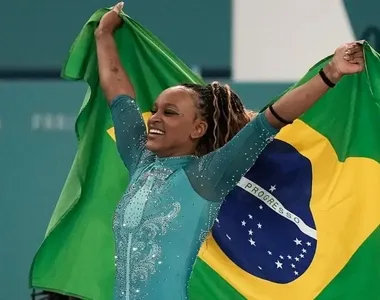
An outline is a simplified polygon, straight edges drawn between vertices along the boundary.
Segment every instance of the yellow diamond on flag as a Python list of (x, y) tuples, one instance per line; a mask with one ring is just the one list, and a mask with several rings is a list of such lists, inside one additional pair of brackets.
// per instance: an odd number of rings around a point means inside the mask
[[(152, 115), (151, 112), (146, 112), (142, 114), (142, 117), (146, 126), (147, 126), (147, 122), (151, 115)], [(112, 127), (108, 129), (107, 132), (114, 141), (116, 141), (115, 134), (115, 132), (114, 127)]]

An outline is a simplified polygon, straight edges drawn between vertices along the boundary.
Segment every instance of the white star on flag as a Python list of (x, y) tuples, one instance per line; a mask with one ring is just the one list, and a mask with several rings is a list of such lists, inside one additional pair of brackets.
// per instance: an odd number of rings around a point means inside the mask
[(281, 268), (282, 270), (282, 263), (277, 260), (275, 263), (277, 266), (277, 268)]

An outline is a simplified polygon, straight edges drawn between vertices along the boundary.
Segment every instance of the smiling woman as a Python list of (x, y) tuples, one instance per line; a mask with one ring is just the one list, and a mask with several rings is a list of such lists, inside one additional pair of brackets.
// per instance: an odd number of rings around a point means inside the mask
[[(192, 131), (190, 135), (181, 134), (184, 130), (189, 131), (189, 127), (193, 128), (193, 123), (196, 117), (196, 102), (192, 99), (191, 94), (182, 87), (173, 87), (164, 91), (157, 99), (152, 110), (152, 116), (148, 121), (148, 133), (146, 148), (154, 152), (159, 156), (171, 156), (188, 155), (193, 153), (195, 149), (191, 149), (193, 144), (191, 139), (199, 138), (196, 129)], [(200, 122), (194, 127), (201, 126), (205, 126), (205, 122)], [(203, 129), (199, 127), (198, 129), (200, 133)], [(177, 145), (181, 145), (181, 149), (178, 149)], [(193, 111), (194, 115), (189, 114)]]
[(118, 151), (130, 174), (130, 184), (117, 207), (113, 225), (116, 243), (116, 276), (115, 299), (163, 299), (170, 300), (187, 299), (187, 283), (197, 254), (218, 213), (222, 201), (257, 160), (260, 154), (282, 127), (291, 123), (308, 109), (346, 74), (360, 72), (363, 67), (363, 56), (361, 47), (354, 43), (344, 45), (338, 48), (331, 62), (307, 83), (289, 92), (269, 108), (252, 119), (237, 95), (227, 86), (223, 86), (216, 82), (206, 85), (184, 84), (168, 88), (159, 95), (148, 121), (148, 134), (135, 101), (135, 90), (120, 62), (113, 34), (121, 23), (119, 16), (124, 3), (119, 3), (109, 12), (104, 15), (96, 31), (96, 40), (100, 83), (109, 104), (113, 120)]
[(152, 116), (148, 121), (148, 134), (146, 148), (161, 157), (191, 155), (195, 154), (199, 156), (213, 151), (220, 147), (227, 142), (242, 128), (250, 121), (249, 113), (244, 108), (237, 95), (231, 91), (228, 86), (221, 86), (216, 81), (210, 85), (203, 86), (190, 84), (185, 84), (178, 86), (172, 87), (161, 93), (154, 105), (152, 112)]

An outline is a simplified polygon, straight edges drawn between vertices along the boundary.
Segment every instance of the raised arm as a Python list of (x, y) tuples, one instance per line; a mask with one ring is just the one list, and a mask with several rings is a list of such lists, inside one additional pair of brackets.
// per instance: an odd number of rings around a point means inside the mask
[(100, 84), (107, 100), (110, 104), (118, 95), (126, 95), (134, 99), (135, 97), (135, 92), (132, 84), (130, 81), (126, 72), (123, 68), (117, 51), (117, 47), (113, 35), (114, 31), (123, 23), (119, 15), (123, 7), (123, 2), (120, 2), (110, 11), (103, 16), (95, 33), (97, 52)]
[(270, 124), (277, 128), (281, 128), (299, 117), (305, 112), (332, 87), (341, 79), (343, 75), (356, 73), (362, 71), (364, 62), (363, 57), (362, 46), (356, 43), (351, 43), (342, 45), (336, 50), (332, 60), (319, 74), (303, 85), (286, 94), (278, 101), (273, 105), (272, 109), (267, 109), (265, 114)]
[(119, 15), (124, 4), (121, 2), (103, 16), (95, 33), (100, 84), (104, 94), (109, 104), (114, 125), (115, 134), (118, 151), (124, 163), (130, 172), (133, 172), (141, 160), (142, 155), (145, 148), (146, 134), (145, 125), (141, 117), (141, 114), (134, 100), (135, 96), (135, 92), (126, 72), (123, 68), (117, 51), (117, 47), (113, 35), (114, 31), (121, 25), (122, 21)]
[(212, 201), (221, 201), (232, 190), (242, 177), (252, 166), (260, 154), (281, 128), (299, 117), (307, 110), (332, 87), (340, 80), (343, 75), (356, 73), (362, 71), (363, 67), (363, 55), (361, 46), (353, 43), (343, 45), (337, 49), (331, 62), (317, 75), (303, 85), (291, 91), (278, 100), (271, 108), (260, 114), (243, 128), (233, 139), (221, 148), (203, 157), (189, 166), (186, 171), (189, 179), (196, 191), (205, 198)]

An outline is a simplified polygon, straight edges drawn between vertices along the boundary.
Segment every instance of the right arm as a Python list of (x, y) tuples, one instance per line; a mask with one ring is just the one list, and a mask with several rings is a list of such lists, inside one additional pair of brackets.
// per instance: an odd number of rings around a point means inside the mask
[(126, 95), (120, 95), (115, 98), (110, 105), (111, 114), (114, 126), (115, 135), (117, 148), (121, 158), (131, 175), (135, 171), (142, 159), (142, 154), (144, 153), (147, 136), (146, 133), (146, 128), (138, 108), (134, 100)]
[(111, 103), (113, 99), (120, 95), (126, 95), (135, 100), (135, 92), (134, 88), (121, 64), (117, 49), (117, 46), (113, 36), (114, 31), (123, 23), (119, 15), (123, 5), (117, 4), (114, 8), (103, 16), (95, 33), (97, 53), (100, 84), (103, 91), (108, 102)]
[(111, 113), (114, 126), (116, 142), (118, 151), (124, 163), (130, 172), (134, 171), (141, 159), (145, 147), (146, 135), (145, 125), (141, 117), (141, 114), (134, 100), (135, 96), (134, 88), (122, 66), (118, 53), (116, 43), (113, 36), (115, 29), (121, 25), (122, 21), (119, 15), (122, 8), (122, 4), (117, 4), (112, 10), (103, 16), (95, 33), (98, 62), (98, 68), (100, 84), (106, 99), (110, 106)]

